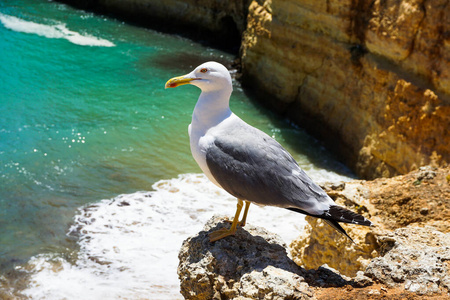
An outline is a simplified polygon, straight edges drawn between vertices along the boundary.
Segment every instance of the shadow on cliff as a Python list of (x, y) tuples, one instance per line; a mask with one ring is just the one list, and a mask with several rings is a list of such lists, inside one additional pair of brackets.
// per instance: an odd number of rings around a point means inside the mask
[[(239, 51), (241, 40), (241, 34), (236, 23), (230, 14), (217, 20), (216, 27), (212, 29), (204, 24), (184, 20), (182, 16), (169, 12), (163, 10), (158, 13), (157, 8), (162, 8), (158, 4), (151, 1), (119, 1), (83, 0), (58, 0), (75, 8), (87, 10), (99, 14), (118, 19), (132, 25), (144, 27), (164, 33), (169, 34), (182, 36), (186, 38), (191, 39), (207, 47), (215, 47), (231, 54), (237, 55)], [(181, 14), (186, 13), (181, 8)]]

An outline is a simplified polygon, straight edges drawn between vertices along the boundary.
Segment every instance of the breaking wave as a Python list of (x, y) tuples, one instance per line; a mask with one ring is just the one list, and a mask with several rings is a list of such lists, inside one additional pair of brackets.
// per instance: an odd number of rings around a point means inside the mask
[(3, 14), (0, 13), (0, 21), (4, 27), (14, 31), (31, 34), (36, 34), (48, 38), (61, 39), (65, 39), (74, 44), (85, 46), (112, 47), (116, 45), (108, 40), (103, 39), (87, 34), (82, 34), (68, 29), (65, 24), (47, 25), (24, 20), (16, 17)]
[[(154, 184), (154, 191), (128, 194), (80, 208), (68, 235), (77, 237), (80, 248), (76, 261), (70, 262), (58, 254), (41, 254), (32, 258), (25, 267), (30, 276), (30, 284), (21, 293), (33, 299), (183, 299), (179, 293), (179, 281), (177, 276), (178, 254), (182, 241), (200, 231), (207, 220), (214, 214), (233, 216), (236, 208), (236, 200), (228, 194), (211, 183), (204, 175), (186, 174), (174, 179), (160, 181)], [(297, 237), (305, 223), (303, 215), (293, 213), (286, 210), (270, 207), (264, 208), (253, 205), (250, 209), (248, 221), (254, 225), (263, 226), (270, 231), (277, 233), (287, 242)]]

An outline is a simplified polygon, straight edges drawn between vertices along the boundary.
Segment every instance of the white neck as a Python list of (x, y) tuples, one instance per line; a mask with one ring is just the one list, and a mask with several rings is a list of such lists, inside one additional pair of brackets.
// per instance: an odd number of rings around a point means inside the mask
[(231, 111), (229, 107), (229, 99), (231, 95), (232, 88), (228, 89), (224, 89), (213, 91), (203, 91), (200, 95), (194, 110), (192, 117), (192, 126), (199, 128), (203, 128), (206, 130), (218, 124), (225, 119), (231, 115)]

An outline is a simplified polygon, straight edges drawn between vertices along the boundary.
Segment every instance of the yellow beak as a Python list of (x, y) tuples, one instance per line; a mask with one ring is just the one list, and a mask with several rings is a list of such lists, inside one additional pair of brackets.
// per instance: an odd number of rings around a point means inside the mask
[(166, 88), (174, 88), (182, 85), (189, 84), (191, 81), (199, 79), (200, 78), (192, 78), (186, 77), (186, 75), (182, 76), (172, 78), (166, 82), (165, 87)]

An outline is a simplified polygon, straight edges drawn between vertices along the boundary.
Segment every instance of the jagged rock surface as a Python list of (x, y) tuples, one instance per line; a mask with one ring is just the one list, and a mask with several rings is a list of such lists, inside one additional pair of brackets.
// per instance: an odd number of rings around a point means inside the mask
[(310, 269), (316, 269), (324, 264), (326, 264), (347, 276), (355, 276), (357, 272), (365, 269), (370, 262), (371, 259), (379, 255), (379, 245), (377, 239), (377, 233), (371, 228), (359, 226), (341, 224), (355, 242), (354, 244), (341, 234), (321, 220), (311, 217), (305, 217), (308, 223), (299, 237), (291, 243), (290, 247), (293, 260), (300, 266)]
[(337, 203), (363, 215), (375, 223), (376, 227), (366, 227), (341, 224), (355, 241), (356, 245), (348, 242), (348, 240), (322, 221), (315, 218), (306, 217), (308, 223), (300, 237), (293, 241), (290, 246), (293, 259), (296, 263), (308, 269), (313, 269), (325, 264), (348, 276), (354, 276), (357, 272), (366, 268), (371, 259), (380, 255), (380, 245), (377, 237), (384, 235), (393, 230), (410, 225), (419, 226), (433, 226), (436, 230), (446, 233), (450, 231), (448, 224), (450, 217), (450, 168), (440, 168), (424, 167), (417, 171), (391, 178), (382, 178), (371, 181), (357, 180), (345, 183), (322, 186)]
[(277, 235), (269, 233), (265, 229), (248, 225), (244, 229), (239, 227), (236, 235), (211, 243), (208, 236), (210, 232), (229, 225), (223, 217), (215, 216), (208, 221), (203, 231), (185, 241), (180, 249), (178, 273), (181, 283), (181, 292), (185, 299), (353, 299), (406, 299), (446, 299), (450, 294), (450, 268), (448, 264), (450, 260), (450, 233), (443, 234), (430, 227), (421, 228), (413, 227), (402, 228), (377, 236), (379, 247), (379, 257), (371, 259), (364, 271), (359, 271), (351, 278), (341, 274), (336, 270), (325, 265), (312, 270), (306, 270), (296, 265), (288, 256), (283, 242)]
[(312, 291), (302, 275), (302, 270), (287, 256), (286, 247), (279, 237), (260, 228), (248, 225), (243, 229), (239, 228), (235, 236), (226, 238), (213, 243), (209, 241), (208, 233), (228, 225), (219, 217), (213, 217), (198, 235), (188, 239), (183, 243), (179, 255), (180, 263), (178, 269), (178, 273), (181, 283), (181, 292), (185, 299), (314, 299)]
[(449, 232), (448, 220), (450, 220), (450, 167), (442, 168), (436, 168), (429, 166), (425, 166), (416, 171), (391, 178), (381, 178), (371, 181), (357, 180), (345, 183), (340, 190), (324, 187), (327, 192), (335, 201), (367, 216), (381, 228), (392, 230), (409, 225), (416, 225), (421, 226), (430, 225), (443, 232)]
[[(333, 299), (340, 298), (347, 299), (357, 296), (361, 299), (390, 297), (394, 299), (417, 299), (425, 295), (429, 299), (446, 299), (450, 294), (450, 233), (445, 234), (428, 227), (423, 228), (413, 227), (402, 228), (377, 236), (379, 247), (379, 257), (371, 259), (364, 271), (358, 271), (353, 278), (342, 275), (336, 270), (325, 265), (312, 270), (306, 270), (296, 265), (287, 255), (286, 246), (278, 236), (258, 227), (247, 225), (245, 229), (239, 228), (236, 235), (211, 243), (208, 234), (213, 231), (228, 225), (223, 217), (216, 216), (207, 222), (203, 231), (185, 241), (180, 249), (178, 273), (181, 283), (181, 292), (185, 299)], [(332, 249), (338, 253), (340, 249)]]
[(321, 266), (315, 270), (306, 270), (296, 265), (287, 255), (286, 246), (280, 237), (261, 228), (247, 224), (244, 229), (239, 227), (236, 235), (211, 243), (208, 234), (215, 230), (229, 226), (224, 217), (214, 216), (206, 224), (203, 231), (183, 242), (179, 255), (179, 261), (178, 273), (181, 283), (181, 292), (185, 299), (315, 299), (314, 292), (316, 288), (341, 287), (348, 285), (358, 287), (370, 286), (373, 282), (361, 272), (353, 279), (342, 275), (326, 265)]
[(418, 228), (420, 227), (407, 227), (398, 229), (388, 235), (380, 237), (379, 241), (381, 245), (382, 256), (373, 259), (369, 264), (365, 271), (365, 275), (370, 277), (389, 286), (402, 286), (407, 290), (421, 295), (438, 293), (443, 292), (450, 295), (450, 233), (445, 234), (430, 227)]

